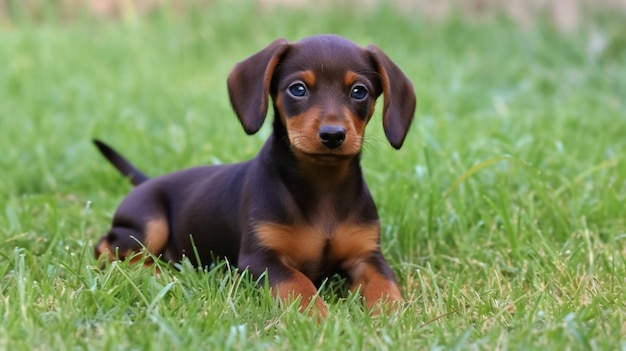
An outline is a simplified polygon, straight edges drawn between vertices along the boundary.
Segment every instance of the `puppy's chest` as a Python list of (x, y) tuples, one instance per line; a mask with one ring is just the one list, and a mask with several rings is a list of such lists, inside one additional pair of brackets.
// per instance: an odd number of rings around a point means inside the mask
[(302, 271), (315, 275), (328, 266), (335, 266), (342, 269), (348, 269), (370, 253), (378, 250), (379, 242), (379, 227), (377, 222), (364, 224), (351, 221), (344, 221), (330, 225), (326, 223), (318, 225), (313, 225), (305, 223), (283, 224), (266, 222), (258, 224), (256, 230), (260, 244), (265, 248), (271, 250), (284, 264)]

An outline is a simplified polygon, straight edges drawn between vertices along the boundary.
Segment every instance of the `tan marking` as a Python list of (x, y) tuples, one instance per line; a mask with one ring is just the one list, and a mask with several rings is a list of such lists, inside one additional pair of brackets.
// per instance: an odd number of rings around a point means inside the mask
[[(97, 259), (105, 254), (109, 262), (128, 259), (131, 264), (135, 264), (145, 256), (146, 251), (154, 256), (158, 256), (162, 251), (167, 243), (169, 234), (168, 223), (165, 218), (157, 218), (147, 222), (145, 226), (145, 238), (141, 243), (145, 248), (138, 251), (129, 249), (121, 252), (118, 247), (112, 247), (110, 243), (106, 240), (106, 236), (102, 238), (95, 248)], [(154, 263), (152, 258), (149, 257), (144, 260), (144, 265), (148, 266)]]
[(160, 217), (147, 221), (145, 228), (145, 239), (143, 244), (148, 251), (149, 252), (154, 255), (159, 255), (167, 244), (169, 237), (169, 230), (168, 221), (164, 217)]
[(356, 73), (352, 71), (347, 71), (344, 76), (344, 77), (343, 81), (345, 86), (349, 86), (350, 87), (356, 82), (359, 77), (360, 76)]
[(304, 83), (309, 87), (311, 87), (315, 85), (316, 83), (316, 76), (314, 72), (310, 70), (306, 70), (301, 73), (301, 78)]
[(116, 260), (115, 254), (115, 250), (111, 249), (109, 244), (106, 240), (105, 238), (102, 238), (96, 247), (97, 257), (95, 258), (99, 258), (103, 255), (106, 255), (109, 262)]
[(286, 125), (288, 132), (288, 136), (290, 143), (294, 149), (306, 153), (315, 153), (326, 152), (326, 150), (322, 151), (322, 146), (319, 140), (318, 131), (319, 128), (321, 111), (319, 107), (313, 107), (308, 110), (300, 114), (293, 116), (286, 116)]
[(312, 315), (318, 313), (321, 317), (325, 317), (327, 313), (326, 305), (320, 297), (315, 294), (317, 294), (317, 290), (312, 282), (302, 273), (296, 270), (292, 270), (292, 275), (289, 279), (278, 284), (272, 289), (273, 295), (278, 297), (282, 300), (290, 301), (296, 298), (301, 297), (299, 309), (300, 312), (304, 312), (309, 306), (314, 307), (308, 312)]
[(326, 243), (326, 238), (316, 229), (310, 226), (302, 225), (288, 225), (264, 222), (256, 226), (255, 229), (258, 238), (262, 246), (275, 252), (284, 264), (297, 269), (303, 267), (308, 264), (317, 262), (322, 255), (324, 247)]
[(114, 249), (106, 239), (104, 239), (96, 246), (97, 254), (98, 258), (102, 256), (102, 255), (106, 255), (109, 262), (112, 262), (116, 260), (123, 260), (138, 253), (132, 250), (121, 251), (116, 246)]
[(134, 252), (126, 256), (126, 258), (128, 261), (130, 265), (133, 265), (143, 262), (145, 267), (151, 266), (154, 262), (154, 261), (151, 256), (148, 255), (144, 252)]
[(371, 264), (364, 262), (360, 262), (351, 273), (353, 281), (351, 288), (352, 292), (360, 289), (360, 293), (364, 298), (369, 309), (375, 313), (379, 312), (376, 306), (379, 302), (384, 302), (390, 305), (396, 305), (403, 300), (402, 296), (398, 287), (395, 282), (386, 277), (380, 273)]
[[(365, 128), (370, 117), (364, 120), (359, 117), (352, 112), (349, 108), (345, 107), (344, 108), (343, 112), (345, 116), (347, 116), (345, 124), (344, 122), (344, 127), (346, 130), (346, 139), (342, 145), (342, 146), (346, 151), (348, 153), (352, 153), (356, 154), (360, 151), (362, 146), (363, 136), (365, 132)], [(348, 139), (348, 134), (350, 134), (352, 138)]]
[(371, 253), (379, 249), (379, 227), (378, 223), (365, 225), (346, 222), (338, 224), (331, 242), (330, 256), (333, 260), (344, 261), (347, 266), (343, 268), (351, 269), (351, 266), (356, 265), (356, 262), (367, 257)]
[[(314, 218), (315, 225), (297, 224), (289, 225), (265, 222), (257, 225), (255, 229), (259, 240), (262, 246), (275, 252), (286, 265), (297, 269), (318, 261), (322, 258), (325, 246), (330, 245), (329, 259), (340, 262), (345, 262), (344, 269), (353, 270), (361, 260), (379, 249), (379, 228), (377, 223), (365, 225), (346, 222), (336, 224), (332, 208), (328, 211), (320, 209), (320, 214), (327, 217)], [(320, 206), (326, 208), (331, 206)]]
[[(352, 113), (347, 107), (342, 110), (342, 116), (338, 116), (337, 121), (332, 123), (341, 125), (346, 130), (346, 135), (344, 143), (339, 147), (331, 151), (321, 143), (318, 135), (320, 126), (324, 124), (325, 117), (319, 107), (315, 106), (302, 113), (294, 116), (281, 117), (288, 131), (288, 138), (293, 149), (302, 161), (313, 162), (313, 160), (306, 155), (334, 155), (343, 157), (339, 163), (349, 163), (349, 160), (360, 152), (366, 121), (363, 121)], [(320, 158), (319, 162), (314, 162), (318, 165), (324, 163), (324, 159)], [(282, 107), (278, 108), (282, 113)], [(328, 159), (329, 163), (333, 160)]]

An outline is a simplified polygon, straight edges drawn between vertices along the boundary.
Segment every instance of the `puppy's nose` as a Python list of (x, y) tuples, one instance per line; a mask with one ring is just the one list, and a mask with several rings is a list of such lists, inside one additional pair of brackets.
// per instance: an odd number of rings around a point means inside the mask
[(321, 126), (318, 132), (319, 138), (323, 145), (331, 149), (335, 149), (341, 145), (345, 139), (346, 132), (344, 128), (340, 126), (332, 125), (325, 125)]

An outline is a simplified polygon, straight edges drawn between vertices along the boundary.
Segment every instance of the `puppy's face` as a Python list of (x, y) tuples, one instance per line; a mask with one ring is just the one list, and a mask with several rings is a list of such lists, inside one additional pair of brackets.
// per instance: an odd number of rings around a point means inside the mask
[(285, 126), (292, 150), (299, 159), (321, 164), (331, 164), (353, 159), (360, 151), (363, 143), (365, 126), (373, 114), (376, 98), (382, 93), (381, 84), (376, 68), (364, 49), (338, 37), (313, 37), (293, 44), (289, 48), (281, 57), (274, 71), (270, 90), (273, 98), (276, 115)]
[(292, 149), (299, 159), (325, 164), (340, 162), (354, 158), (361, 150), (364, 128), (372, 115), (376, 98), (383, 93), (382, 122), (386, 137), (394, 148), (398, 149), (402, 146), (412, 121), (416, 103), (415, 92), (410, 81), (382, 50), (372, 45), (362, 48), (346, 39), (332, 35), (317, 35), (291, 44), (282, 38), (272, 42), (269, 46), (235, 65), (228, 78), (228, 86), (231, 103), (246, 133), (253, 134), (260, 129), (266, 117), (268, 106), (268, 94), (272, 97), (277, 119), (285, 128)]

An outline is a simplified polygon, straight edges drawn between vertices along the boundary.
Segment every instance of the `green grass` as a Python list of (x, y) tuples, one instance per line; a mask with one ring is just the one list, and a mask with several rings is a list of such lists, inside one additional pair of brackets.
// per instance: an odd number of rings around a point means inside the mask
[[(0, 22), (0, 324), (0, 350), (132, 349), (169, 350), (254, 350), (573, 349), (625, 349), (626, 319), (626, 69), (626, 50), (623, 19), (617, 14), (586, 23), (573, 33), (562, 35), (546, 24), (523, 30), (504, 20), (473, 24), (455, 18), (439, 22), (382, 8), (375, 11), (319, 10), (260, 11), (252, 6), (219, 4), (200, 8), (188, 15), (156, 14), (139, 19), (103, 20), (85, 15), (67, 23), (52, 14), (37, 22), (21, 16)], [(337, 295), (332, 288), (322, 292), (330, 303), (329, 318), (318, 323), (290, 305), (274, 302), (267, 289), (257, 289), (246, 275), (234, 272), (225, 265), (201, 273), (184, 264), (179, 271), (163, 267), (161, 274), (120, 263), (98, 272), (91, 247), (107, 227), (114, 209), (131, 187), (100, 156), (89, 141), (96, 136), (111, 143), (152, 176), (194, 165), (245, 160), (254, 156), (270, 131), (266, 127), (256, 136), (246, 137), (230, 108), (224, 82), (232, 65), (281, 36), (292, 40), (322, 31), (341, 34), (363, 45), (375, 42), (413, 79), (419, 100), (415, 123), (402, 150), (396, 152), (385, 142), (379, 115), (370, 123), (363, 165), (383, 222), (382, 245), (397, 275), (407, 302), (390, 316), (369, 317), (357, 297)], [(593, 54), (587, 49), (594, 34), (606, 38), (606, 50)]]

